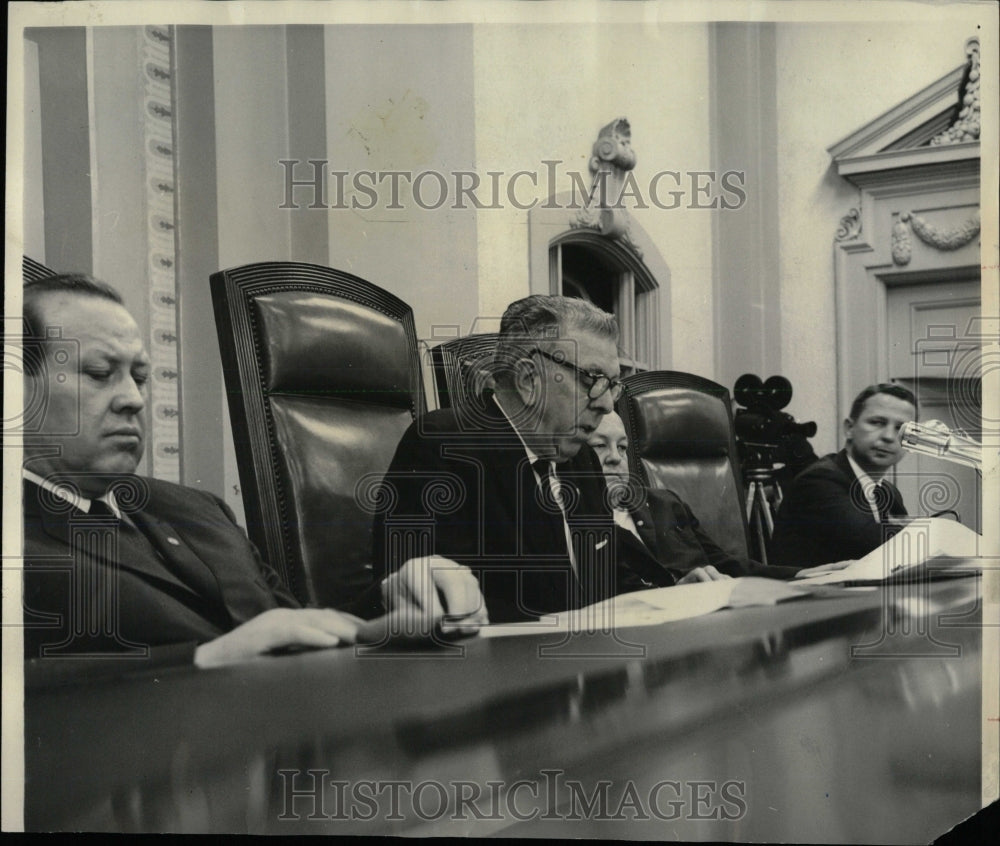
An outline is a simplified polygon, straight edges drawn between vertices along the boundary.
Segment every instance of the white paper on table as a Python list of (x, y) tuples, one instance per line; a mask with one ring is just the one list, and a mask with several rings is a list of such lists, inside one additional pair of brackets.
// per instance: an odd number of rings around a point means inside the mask
[(627, 593), (585, 608), (549, 615), (538, 621), (491, 625), (480, 628), (480, 637), (492, 637), (531, 634), (573, 633), (658, 624), (701, 616), (728, 607), (740, 607), (752, 605), (772, 605), (783, 600), (803, 597), (810, 593), (810, 584), (797, 584), (756, 577), (740, 578), (694, 583)]
[(907, 568), (921, 565), (931, 559), (940, 557), (957, 558), (978, 558), (981, 536), (967, 527), (955, 521), (942, 518), (921, 518), (911, 522), (901, 531), (867, 555), (842, 569), (819, 575), (802, 577), (810, 584), (833, 584), (854, 581), (882, 581)]

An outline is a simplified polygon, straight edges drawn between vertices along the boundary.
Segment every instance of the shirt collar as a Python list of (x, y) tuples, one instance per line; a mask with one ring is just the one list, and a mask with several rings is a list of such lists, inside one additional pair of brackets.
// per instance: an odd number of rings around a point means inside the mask
[(879, 484), (881, 480), (873, 480), (860, 466), (853, 458), (848, 450), (846, 454), (850, 466), (862, 485), (862, 489), (868, 494), (871, 488)]
[[(60, 485), (26, 468), (22, 468), (23, 478), (50, 492), (57, 497), (69, 503), (84, 513), (90, 513), (92, 500), (80, 494), (73, 488), (67, 485)], [(113, 490), (109, 489), (99, 500), (105, 502), (119, 520), (124, 518), (118, 506), (114, 496)]]

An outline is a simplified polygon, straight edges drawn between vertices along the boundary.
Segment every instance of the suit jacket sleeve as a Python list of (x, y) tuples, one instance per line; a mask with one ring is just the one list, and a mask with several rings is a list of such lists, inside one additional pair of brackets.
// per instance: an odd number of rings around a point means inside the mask
[[(172, 610), (186, 607), (182, 604), (174, 605), (159, 583), (133, 571), (121, 572), (119, 588), (128, 605), (119, 609), (121, 624), (127, 637), (147, 645), (147, 658), (139, 663), (133, 657), (117, 660), (111, 654), (100, 657), (91, 668), (87, 659), (62, 662), (38, 658), (42, 645), (59, 642), (62, 633), (60, 629), (25, 627), (26, 685), (31, 686), (75, 680), (83, 672), (99, 676), (191, 663), (198, 644), (226, 631), (211, 632), (214, 623), (207, 619), (201, 624), (191, 624), (198, 614), (190, 608), (188, 617), (176, 624), (176, 637), (172, 637)], [(299, 604), (275, 571), (265, 563), (223, 500), (209, 493), (149, 480), (157, 494), (157, 520), (188, 522), (186, 538), (197, 537), (197, 543), (190, 549), (217, 573), (225, 573), (240, 584), (238, 603), (242, 616), (253, 616), (254, 602), (259, 611), (274, 607), (299, 608)], [(66, 557), (68, 537), (61, 522), (55, 535), (42, 528), (42, 516), (37, 509), (35, 486), (26, 484), (25, 552), (41, 560)], [(68, 579), (61, 574), (47, 579), (45, 569), (24, 568), (25, 601), (47, 614), (64, 614), (70, 600)]]
[(249, 553), (264, 582), (272, 593), (276, 602), (279, 607), (299, 608), (300, 604), (296, 598), (284, 584), (276, 571), (267, 563), (263, 559), (255, 545), (248, 538), (240, 527), (232, 510), (225, 501), (213, 494), (205, 493), (225, 515), (237, 531), (244, 535)]
[[(254, 544), (247, 537), (247, 543), (257, 568), (279, 607), (299, 608), (300, 604), (292, 592), (287, 588), (278, 574), (262, 557)], [(381, 615), (384, 611), (379, 583), (374, 583), (359, 595), (340, 605), (336, 609), (367, 619)], [(225, 501), (213, 495), (209, 495), (239, 531), (243, 532), (239, 527), (234, 514)]]
[(647, 491), (647, 500), (656, 530), (658, 556), (663, 566), (679, 578), (698, 567), (713, 566), (721, 572), (735, 577), (747, 575), (759, 566), (756, 562), (735, 557), (721, 548), (704, 530), (688, 505), (672, 491), (666, 490)]
[(721, 548), (701, 527), (699, 522), (687, 504), (683, 503), (685, 515), (691, 522), (691, 528), (704, 555), (707, 563), (723, 573), (736, 577), (748, 575), (761, 566), (756, 562), (746, 559), (736, 558)]
[(236, 521), (236, 516), (224, 500), (213, 494), (205, 494), (212, 499), (236, 530), (245, 537), (249, 553), (256, 567), (279, 607), (284, 608), (297, 608), (301, 606), (293, 593), (287, 588), (275, 569), (264, 560), (257, 548)]

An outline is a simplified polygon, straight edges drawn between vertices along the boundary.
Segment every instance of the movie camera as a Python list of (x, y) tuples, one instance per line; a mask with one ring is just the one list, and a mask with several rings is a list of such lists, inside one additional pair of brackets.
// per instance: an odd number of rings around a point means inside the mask
[(735, 382), (733, 395), (739, 407), (734, 414), (734, 430), (740, 456), (742, 473), (747, 492), (746, 509), (757, 559), (767, 563), (766, 546), (773, 530), (773, 517), (781, 503), (781, 485), (789, 483), (799, 471), (815, 461), (817, 457), (808, 439), (817, 433), (816, 422), (797, 423), (791, 415), (782, 411), (792, 399), (792, 386), (789, 380), (781, 376), (771, 376), (765, 382), (753, 374), (744, 374)]
[(808, 439), (816, 435), (817, 429), (816, 422), (797, 423), (791, 415), (781, 410), (790, 403), (793, 394), (791, 382), (782, 376), (772, 376), (763, 382), (755, 374), (744, 374), (736, 381), (733, 392), (736, 403), (744, 407), (736, 409), (734, 423), (736, 439), (739, 445), (744, 474), (750, 470), (786, 468), (793, 475), (816, 460), (816, 456)]

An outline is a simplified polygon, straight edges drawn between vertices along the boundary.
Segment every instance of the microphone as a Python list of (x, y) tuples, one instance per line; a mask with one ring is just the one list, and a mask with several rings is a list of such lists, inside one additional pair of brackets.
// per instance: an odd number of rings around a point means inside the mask
[(964, 434), (953, 432), (942, 421), (932, 420), (922, 424), (915, 422), (907, 422), (900, 428), (901, 444), (906, 451), (927, 455), (965, 465), (981, 470), (981, 445)]

